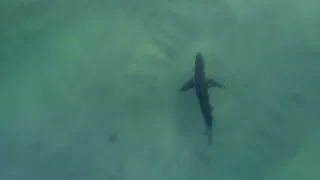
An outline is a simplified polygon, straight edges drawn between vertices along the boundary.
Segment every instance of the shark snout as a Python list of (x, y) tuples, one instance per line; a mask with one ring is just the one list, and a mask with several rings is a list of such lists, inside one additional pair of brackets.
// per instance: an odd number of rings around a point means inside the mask
[(200, 70), (204, 69), (204, 61), (202, 56), (200, 52), (198, 52), (196, 56), (195, 64), (195, 68), (199, 70), (202, 69)]

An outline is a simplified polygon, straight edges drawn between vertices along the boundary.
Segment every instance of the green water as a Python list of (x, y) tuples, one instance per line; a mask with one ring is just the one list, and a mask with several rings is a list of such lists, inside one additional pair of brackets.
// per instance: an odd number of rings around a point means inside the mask
[[(0, 179), (7, 180), (201, 180), (318, 180), (320, 163), (319, 123), (320, 59), (320, 2), (313, 0), (300, 1), (278, 0), (263, 1), (241, 0), (214, 1), (176, 0), (168, 1), (88, 0), (5, 0), (0, 2)], [(202, 135), (205, 126), (194, 91), (178, 93), (180, 86), (192, 76), (194, 59), (197, 52), (201, 52), (205, 58), (207, 76), (212, 77), (226, 85), (227, 89), (209, 89), (210, 100), (214, 107), (215, 126), (213, 144), (208, 148), (206, 137)]]

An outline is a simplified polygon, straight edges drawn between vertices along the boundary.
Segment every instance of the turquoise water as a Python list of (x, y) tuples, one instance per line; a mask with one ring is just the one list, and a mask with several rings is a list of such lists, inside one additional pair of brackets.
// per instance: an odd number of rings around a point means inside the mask
[[(0, 179), (17, 180), (182, 180), (208, 179), (231, 180), (316, 180), (320, 178), (319, 169), (320, 165), (319, 102), (320, 33), (320, 3), (312, 0), (305, 1), (273, 0), (267, 2), (246, 0), (209, 1), (201, 0), (144, 1), (62, 0), (53, 1), (45, 0), (6, 0), (0, 2)], [(178, 93), (182, 84), (192, 76), (194, 59), (197, 52), (201, 52), (205, 60), (207, 77), (213, 77), (226, 85), (227, 89), (209, 89), (210, 100), (214, 107), (215, 127), (213, 144), (208, 148), (206, 137), (202, 135), (205, 127), (194, 91)]]

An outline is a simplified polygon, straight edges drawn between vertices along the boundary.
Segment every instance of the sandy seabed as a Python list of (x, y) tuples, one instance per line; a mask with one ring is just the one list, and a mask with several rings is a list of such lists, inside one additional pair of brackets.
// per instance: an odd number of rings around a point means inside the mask
[[(211, 2), (205, 1), (152, 1), (145, 2), (107, 1), (35, 1), (1, 1), (0, 12), (0, 88), (0, 179), (34, 180), (38, 179), (55, 180), (158, 180), (189, 180), (197, 179), (244, 180), (271, 179), (310, 180), (319, 179), (319, 135), (318, 70), (320, 53), (319, 34), (320, 27), (313, 23), (319, 19), (319, 11), (310, 4), (315, 2), (277, 1), (264, 2), (240, 1)], [(207, 76), (215, 78), (226, 85), (227, 89), (210, 89), (210, 100), (214, 105), (215, 128), (213, 145), (208, 148), (206, 138), (202, 134), (205, 128), (194, 91), (178, 93), (180, 86), (192, 76), (194, 57), (200, 51), (205, 57)]]

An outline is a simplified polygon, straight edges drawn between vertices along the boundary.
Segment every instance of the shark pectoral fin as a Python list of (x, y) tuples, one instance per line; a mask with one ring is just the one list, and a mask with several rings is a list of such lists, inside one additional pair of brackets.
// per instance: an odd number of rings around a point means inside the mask
[(207, 82), (207, 86), (208, 88), (213, 87), (225, 88), (225, 86), (221, 83), (213, 79), (207, 79), (206, 84)]
[(182, 91), (186, 91), (193, 88), (194, 86), (194, 81), (195, 80), (191, 79), (184, 84), (183, 85), (181, 89), (179, 90)]

